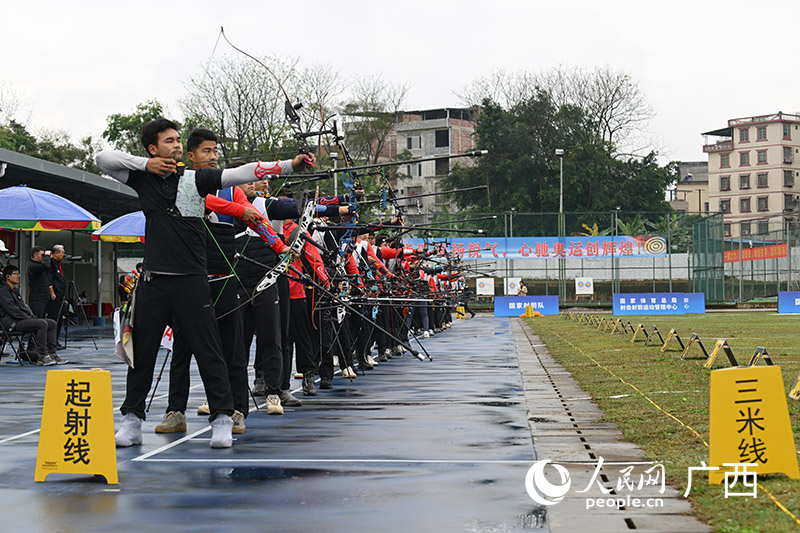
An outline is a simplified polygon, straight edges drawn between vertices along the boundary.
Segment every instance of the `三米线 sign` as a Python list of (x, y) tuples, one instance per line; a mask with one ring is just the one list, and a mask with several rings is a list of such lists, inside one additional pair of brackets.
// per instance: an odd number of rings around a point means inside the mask
[(709, 483), (720, 484), (726, 473), (733, 471), (733, 467), (724, 465), (747, 463), (757, 465), (753, 471), (757, 474), (783, 473), (792, 478), (800, 478), (800, 474), (780, 366), (738, 367), (711, 371), (710, 434), (709, 466), (719, 468), (709, 472)]
[(48, 372), (45, 390), (45, 395), (35, 473), (35, 481), (43, 482), (50, 473), (68, 473), (102, 475), (109, 484), (118, 484), (110, 371), (94, 369), (90, 370), (52, 370)]

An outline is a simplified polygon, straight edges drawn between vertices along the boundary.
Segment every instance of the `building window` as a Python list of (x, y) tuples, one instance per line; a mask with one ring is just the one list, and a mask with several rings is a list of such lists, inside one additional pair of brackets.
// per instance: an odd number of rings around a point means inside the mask
[(407, 149), (411, 150), (416, 149), (420, 149), (421, 147), (421, 136), (411, 136), (407, 137)]
[(783, 128), (783, 139), (787, 140), (791, 140), (791, 125), (788, 123), (784, 123), (782, 124)]
[(704, 210), (707, 214), (709, 211), (709, 202), (705, 202), (704, 205)]
[(758, 211), (768, 211), (769, 207), (768, 206), (768, 196), (762, 196), (757, 198), (757, 205)]
[(767, 234), (769, 231), (769, 222), (767, 221), (759, 221), (757, 227), (757, 233), (760, 234)]
[(783, 147), (783, 160), (784, 164), (789, 164), (793, 163), (793, 157), (792, 148), (790, 147)]
[(757, 176), (757, 187), (760, 188), (767, 188), (768, 186), (768, 173), (758, 173)]
[(422, 164), (417, 164), (415, 165), (407, 165), (407, 169), (408, 171), (407, 173), (409, 177), (417, 177), (422, 176)]
[(721, 191), (726, 191), (730, 190), (730, 176), (720, 176), (720, 180), (719, 189)]
[(449, 138), (449, 130), (436, 130), (435, 133), (435, 147), (447, 147), (450, 145)]
[(748, 220), (748, 222), (741, 222), (740, 225), (740, 232), (742, 236), (750, 236), (751, 232), (751, 224)]
[(739, 176), (739, 189), (750, 189), (750, 174), (742, 174), (740, 175)]
[(740, 142), (749, 142), (749, 129), (747, 128), (742, 128), (740, 129), (739, 130), (740, 138)]
[(767, 130), (766, 126), (759, 126), (761, 127), (757, 127), (757, 141), (766, 141), (767, 139)]
[(767, 150), (758, 150), (757, 153), (757, 164), (767, 164)]
[(793, 211), (795, 207), (795, 199), (794, 194), (784, 194), (784, 211)]
[(423, 188), (420, 186), (416, 186), (414, 187), (408, 187), (407, 192), (409, 197), (410, 196), (416, 196), (423, 193)]
[(739, 211), (742, 213), (748, 213), (751, 211), (750, 206), (750, 199), (751, 198), (748, 197), (744, 198), (740, 198), (740, 207)]
[(731, 223), (724, 223), (723, 226), (723, 233), (725, 237), (730, 237), (731, 235)]
[(440, 176), (449, 174), (450, 167), (449, 166), (449, 159), (442, 158), (435, 161), (435, 175)]
[(724, 213), (730, 213), (731, 204), (731, 200), (729, 199), (723, 199), (725, 200), (720, 200), (720, 210)]
[(729, 168), (730, 166), (730, 154), (721, 154), (720, 157), (720, 167), (723, 168)]
[(793, 187), (794, 185), (794, 174), (792, 170), (785, 170), (783, 171), (784, 179), (784, 186), (787, 187)]
[(740, 152), (740, 166), (748, 166), (750, 165), (749, 152)]

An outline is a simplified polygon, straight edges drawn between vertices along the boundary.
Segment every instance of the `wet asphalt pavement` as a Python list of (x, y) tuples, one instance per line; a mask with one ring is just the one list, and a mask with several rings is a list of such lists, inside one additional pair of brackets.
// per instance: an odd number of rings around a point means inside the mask
[[(117, 450), (120, 485), (107, 485), (100, 479), (71, 475), (50, 475), (46, 483), (33, 482), (46, 368), (19, 367), (0, 360), (0, 505), (5, 529), (32, 531), (228, 530), (337, 531), (511, 531), (544, 528), (545, 513), (525, 494), (524, 477), (534, 458), (514, 340), (508, 319), (481, 316), (473, 320), (455, 321), (453, 327), (423, 342), (435, 360), (422, 362), (408, 355), (395, 358), (351, 382), (336, 376), (333, 391), (324, 391), (281, 416), (267, 416), (263, 409), (250, 412), (245, 435), (237, 435), (232, 449), (214, 451), (207, 446), (211, 431), (205, 418), (189, 411), (186, 434), (158, 435), (152, 432), (166, 408), (167, 376), (162, 380), (144, 429), (144, 445)], [(126, 366), (113, 359), (111, 339), (102, 339), (96, 352), (89, 339), (59, 353), (72, 363), (57, 369), (105, 368), (111, 371), (115, 409), (122, 402)], [(194, 365), (190, 409), (205, 399)]]

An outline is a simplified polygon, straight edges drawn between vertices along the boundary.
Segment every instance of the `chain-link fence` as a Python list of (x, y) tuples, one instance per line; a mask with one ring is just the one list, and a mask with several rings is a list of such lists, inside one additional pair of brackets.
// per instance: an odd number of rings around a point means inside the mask
[[(441, 228), (485, 228), (487, 241), (517, 237), (563, 237), (567, 244), (570, 237), (642, 236), (659, 235), (666, 239), (666, 254), (661, 257), (584, 257), (504, 259), (483, 255), (479, 260), (463, 262), (474, 276), (496, 277), (496, 294), (503, 294), (504, 286), (502, 278), (523, 278), (530, 294), (560, 295), (563, 303), (575, 302), (586, 297), (575, 295), (575, 277), (593, 278), (595, 302), (610, 302), (614, 293), (653, 292), (704, 292), (707, 302), (741, 301), (776, 297), (778, 290), (799, 289), (800, 277), (792, 271), (800, 262), (800, 222), (779, 217), (754, 219), (731, 224), (719, 213), (709, 216), (668, 212), (615, 212), (524, 213), (513, 211), (501, 213), (407, 214), (407, 224), (434, 225)], [(430, 232), (434, 239), (465, 237), (465, 235)], [(475, 219), (489, 216), (495, 219), (460, 223), (447, 223), (448, 220)], [(741, 254), (735, 257), (731, 254), (739, 250)]]

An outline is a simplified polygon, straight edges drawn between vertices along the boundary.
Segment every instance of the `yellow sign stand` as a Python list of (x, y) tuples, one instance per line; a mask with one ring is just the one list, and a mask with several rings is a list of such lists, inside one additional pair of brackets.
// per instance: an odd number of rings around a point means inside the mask
[(606, 318), (604, 317), (599, 320), (597, 325), (596, 330), (599, 330), (606, 325)]
[(726, 472), (733, 472), (735, 467), (722, 465), (736, 463), (751, 463), (757, 466), (748, 471), (758, 474), (783, 473), (794, 479), (800, 478), (800, 473), (786, 399), (783, 393), (784, 385), (780, 366), (760, 367), (744, 367), (715, 370), (711, 372), (710, 433), (709, 465), (720, 468), (709, 472), (709, 483), (719, 484), (724, 478)]
[(90, 370), (50, 370), (47, 374), (43, 412), (35, 472), (35, 481), (43, 482), (50, 473), (92, 474), (104, 476), (108, 484), (118, 484), (110, 371), (94, 369)]
[(773, 366), (774, 364), (765, 347), (757, 347), (753, 355), (749, 361), (747, 366), (755, 366), (762, 360), (769, 366)]
[(671, 339), (675, 338), (681, 347), (682, 351), (686, 349), (676, 329), (672, 328), (669, 332), (666, 340), (663, 344), (660, 351), (665, 352), (668, 345)]
[(718, 339), (704, 366), (706, 368), (711, 369), (720, 351), (723, 350), (726, 354), (732, 367), (736, 367), (739, 366), (730, 346), (725, 339)]
[(634, 332), (633, 337), (631, 340), (632, 343), (635, 343), (640, 332), (644, 334), (646, 334), (644, 325), (640, 322), (636, 327)]
[(456, 317), (457, 321), (459, 319), (464, 320), (465, 318), (465, 307), (463, 306), (457, 306), (456, 309)]
[(664, 340), (664, 339), (661, 334), (656, 325), (653, 325), (650, 331), (647, 336), (645, 343), (645, 346), (648, 346), (653, 335), (656, 334), (661, 341), (661, 342), (663, 346)]
[(525, 314), (520, 316), (530, 318), (534, 317), (541, 316), (541, 312), (535, 311), (533, 306), (526, 306), (525, 309)]
[(799, 375), (789, 394), (789, 398), (796, 400), (800, 400), (800, 375)]
[(685, 360), (685, 359), (688, 354), (690, 348), (695, 343), (699, 345), (706, 359), (708, 359), (709, 355), (699, 336), (695, 333), (693, 333), (689, 341), (683, 351), (681, 355), (681, 360)]

